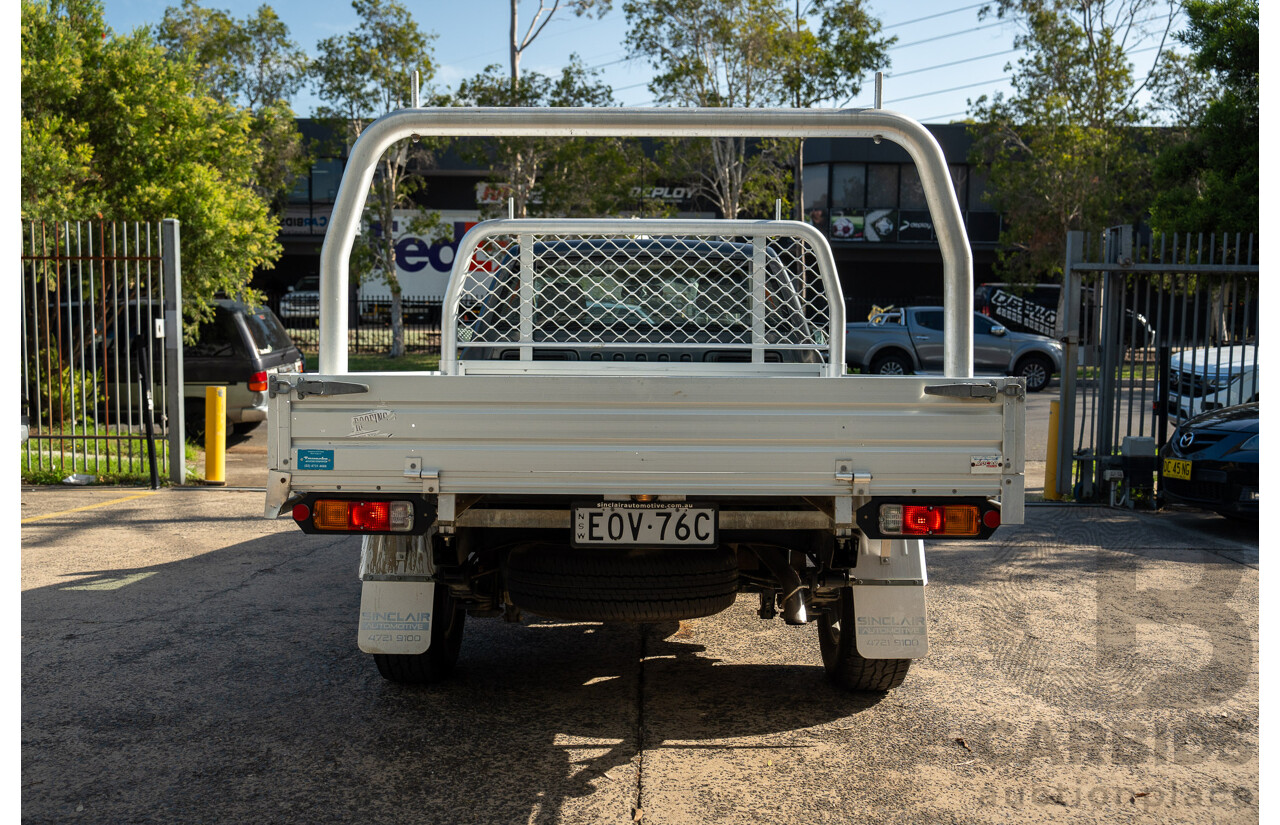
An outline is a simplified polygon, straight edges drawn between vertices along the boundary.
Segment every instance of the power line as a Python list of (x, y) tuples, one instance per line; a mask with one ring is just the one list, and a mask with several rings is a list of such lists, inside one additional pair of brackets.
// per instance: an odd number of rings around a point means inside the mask
[(922, 17), (881, 27), (884, 30), (901, 27), (961, 12), (979, 8), (987, 5), (989, 3), (983, 2)]
[(901, 102), (963, 90), (980, 86), (1009, 82), (1010, 78), (1006, 77), (998, 78), (930, 92), (899, 98), (895, 98), (891, 101), (886, 101), (886, 103), (894, 103)]
[(1022, 50), (1016, 49), (1010, 49), (1004, 51), (992, 53), (984, 55), (911, 70), (903, 72), (894, 72), (886, 75), (886, 79), (905, 77), (906, 76), (977, 61), (994, 57), (1012, 54)]
[(986, 24), (970, 29), (957, 31), (903, 44), (896, 44), (891, 47), (890, 51), (896, 50), (929, 43), (944, 39), (980, 31), (998, 26), (1002, 26), (1014, 21), (1008, 20), (1000, 20), (995, 22)]

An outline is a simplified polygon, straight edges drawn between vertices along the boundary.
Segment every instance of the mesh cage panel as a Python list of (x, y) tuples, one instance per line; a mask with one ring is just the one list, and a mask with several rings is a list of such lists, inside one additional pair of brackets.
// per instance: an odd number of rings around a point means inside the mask
[(723, 360), (758, 360), (794, 361), (829, 362), (830, 300), (818, 267), (817, 256), (808, 239), (779, 232), (755, 236), (690, 234), (628, 237), (585, 233), (511, 233), (485, 237), (467, 263), (460, 287), (456, 334), (461, 357), (468, 359), (535, 358), (539, 347), (573, 352), (650, 351), (701, 361), (698, 353), (717, 352)]

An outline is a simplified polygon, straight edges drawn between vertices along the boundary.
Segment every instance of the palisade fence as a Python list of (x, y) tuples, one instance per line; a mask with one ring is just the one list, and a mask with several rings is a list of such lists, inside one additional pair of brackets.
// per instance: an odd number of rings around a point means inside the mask
[(1069, 232), (1059, 328), (1064, 342), (1064, 369), (1061, 382), (1056, 484), (1058, 491), (1081, 501), (1110, 498), (1113, 503), (1133, 503), (1133, 497), (1153, 501), (1159, 471), (1155, 454), (1182, 420), (1211, 409), (1258, 400), (1259, 274), (1254, 234), (1151, 235), (1125, 225), (1099, 233)]
[(182, 411), (182, 347), (179, 222), (171, 219), (158, 222), (66, 221), (61, 222), (27, 221), (22, 222), (21, 331), (22, 402), (30, 433), (22, 446), (22, 468), (28, 477), (86, 483), (96, 480), (136, 481), (149, 476), (154, 487), (163, 475), (175, 484), (185, 481)]
[[(352, 353), (385, 353), (390, 351), (392, 342), (390, 298), (354, 298), (349, 299), (348, 318), (348, 351)], [(441, 313), (444, 298), (437, 296), (404, 295), (402, 299), (402, 320), (406, 352), (438, 354), (440, 350)], [(319, 299), (315, 295), (267, 294), (265, 303), (280, 319), (295, 343), (304, 350), (315, 351), (319, 348)]]

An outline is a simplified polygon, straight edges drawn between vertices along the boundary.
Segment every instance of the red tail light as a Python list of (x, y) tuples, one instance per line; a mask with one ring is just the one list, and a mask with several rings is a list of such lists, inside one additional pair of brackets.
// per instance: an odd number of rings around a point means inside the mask
[(293, 518), (302, 524), (310, 517), (312, 526), (317, 530), (351, 532), (403, 532), (413, 528), (414, 516), (412, 501), (377, 501), (317, 499), (309, 509), (301, 503), (293, 508)]
[(944, 522), (942, 509), (929, 506), (903, 506), (902, 511), (902, 533), (910, 535), (927, 535), (941, 531)]
[(875, 499), (858, 510), (857, 521), (864, 534), (871, 538), (916, 537), (933, 536), (963, 538), (988, 538), (1000, 524), (1000, 513), (998, 505), (988, 500), (975, 497), (932, 503), (920, 503), (916, 500)]
[(259, 392), (264, 392), (268, 390), (267, 381), (267, 373), (264, 371), (260, 371), (253, 374), (250, 379), (248, 386), (250, 391)]

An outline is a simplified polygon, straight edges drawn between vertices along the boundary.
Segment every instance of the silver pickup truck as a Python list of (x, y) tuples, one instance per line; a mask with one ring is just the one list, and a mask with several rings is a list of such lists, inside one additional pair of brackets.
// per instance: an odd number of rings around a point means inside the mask
[[(899, 308), (875, 314), (868, 322), (847, 323), (845, 327), (845, 359), (850, 368), (859, 368), (865, 373), (884, 375), (904, 375), (916, 373), (941, 372), (943, 365), (943, 342), (944, 308), (938, 305)], [(1048, 337), (1029, 333), (1012, 332), (986, 316), (973, 313), (973, 356), (975, 373), (982, 375), (1013, 375), (1025, 378), (1027, 391), (1037, 392), (1045, 389), (1053, 375), (1060, 372), (1062, 363), (1062, 344)]]
[[(916, 122), (885, 111), (441, 108), (394, 112), (371, 125), (353, 148), (322, 251), (319, 371), (274, 377), (270, 391), (266, 517), (290, 516), (307, 534), (360, 536), (351, 551), (362, 589), (357, 640), (385, 678), (409, 683), (442, 680), (456, 667), (466, 618), (538, 616), (558, 620), (655, 622), (693, 619), (726, 610), (741, 593), (758, 598), (758, 616), (814, 626), (827, 675), (847, 690), (885, 691), (900, 684), (912, 659), (928, 655), (924, 539), (987, 539), (1001, 524), (1023, 522), (1025, 389), (1021, 378), (973, 378), (965, 319), (971, 313), (971, 258), (945, 160), (932, 136)], [(945, 376), (878, 378), (845, 375), (843, 297), (831, 249), (815, 227), (789, 220), (496, 219), (475, 225), (459, 243), (444, 301), (440, 371), (420, 373), (352, 373), (347, 369), (346, 274), (363, 202), (379, 156), (397, 140), (434, 135), (838, 136), (898, 140), (916, 156), (943, 245), (944, 273), (956, 298), (946, 314)]]

